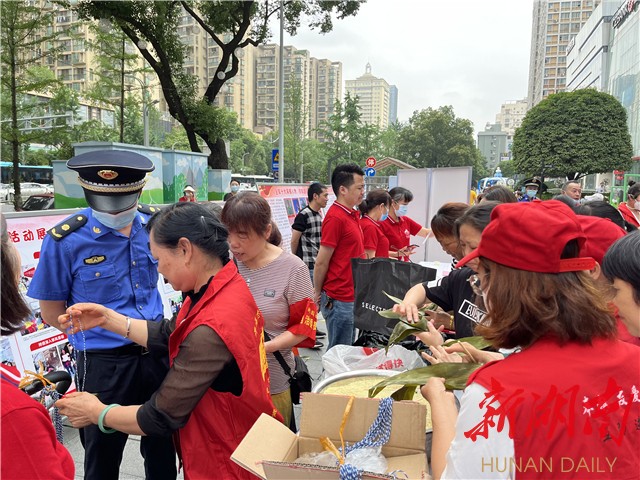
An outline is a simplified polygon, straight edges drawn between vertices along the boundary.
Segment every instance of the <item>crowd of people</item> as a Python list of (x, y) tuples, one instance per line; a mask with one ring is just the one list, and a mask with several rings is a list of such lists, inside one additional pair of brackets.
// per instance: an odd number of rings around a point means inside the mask
[[(421, 390), (431, 406), (433, 426), (432, 470), (434, 478), (576, 477), (581, 471), (560, 468), (561, 458), (599, 460), (610, 469), (596, 478), (638, 478), (640, 451), (638, 383), (640, 370), (640, 234), (636, 230), (640, 208), (640, 186), (631, 185), (627, 201), (618, 210), (580, 202), (580, 184), (567, 181), (558, 200), (540, 201), (541, 182), (531, 179), (520, 199), (506, 187), (494, 186), (477, 197), (476, 204), (444, 203), (426, 228), (406, 215), (414, 194), (403, 187), (365, 192), (364, 171), (354, 163), (336, 166), (330, 185), (336, 199), (327, 210), (330, 189), (316, 182), (308, 186), (308, 205), (298, 212), (292, 226), (291, 253), (285, 250), (268, 202), (256, 192), (232, 191), (222, 207), (194, 202), (194, 188), (186, 186), (181, 200), (160, 210), (137, 203), (152, 163), (139, 153), (119, 151), (95, 151), (71, 158), (66, 165), (77, 173), (89, 207), (53, 227), (43, 241), (40, 260), (27, 295), (39, 300), (43, 320), (67, 334), (75, 356), (76, 391), (56, 402), (60, 410), (81, 433), (86, 478), (118, 479), (124, 447), (130, 434), (140, 435), (147, 478), (177, 478), (177, 454), (188, 478), (254, 478), (229, 459), (233, 451), (260, 415), (268, 414), (296, 431), (289, 377), (296, 347), (317, 347), (317, 337), (327, 335), (328, 347), (355, 342), (352, 258), (380, 258), (408, 262), (417, 249), (411, 237), (433, 237), (452, 258), (452, 271), (437, 284), (415, 284), (394, 309), (411, 322), (418, 321), (418, 309), (430, 301), (440, 308), (428, 312), (428, 331), (417, 335), (430, 349), (422, 355), (428, 363), (478, 361), (486, 364), (473, 374), (458, 406), (442, 378), (432, 378)], [(73, 461), (56, 439), (46, 412), (2, 376), (2, 478), (73, 478)], [(17, 291), (17, 262), (3, 226), (2, 265), (2, 335), (17, 331), (28, 310)], [(19, 427), (25, 421), (40, 433), (41, 463), (58, 465), (54, 470), (4, 460), (17, 448), (31, 441)], [(157, 286), (159, 274), (185, 297), (181, 309), (166, 320)], [(465, 343), (444, 347), (444, 334), (458, 338), (481, 334), (493, 347), (485, 352)], [(522, 471), (532, 458), (550, 471)], [(328, 332), (317, 332), (317, 312), (321, 311)]]

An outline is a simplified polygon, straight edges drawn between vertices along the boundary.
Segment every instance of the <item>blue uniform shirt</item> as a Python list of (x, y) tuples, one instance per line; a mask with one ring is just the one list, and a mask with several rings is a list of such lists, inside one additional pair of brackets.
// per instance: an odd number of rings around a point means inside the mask
[[(38, 264), (27, 294), (31, 298), (42, 300), (66, 301), (67, 307), (83, 301), (101, 304), (131, 318), (159, 321), (163, 316), (162, 302), (157, 286), (158, 279), (157, 262), (151, 255), (149, 248), (149, 236), (144, 227), (151, 216), (138, 212), (132, 224), (130, 236), (126, 237), (117, 231), (104, 226), (93, 217), (91, 208), (78, 212), (88, 217), (86, 224), (57, 241), (48, 234), (44, 239)], [(81, 332), (71, 336), (72, 345), (81, 350), (88, 349), (109, 349), (131, 344), (129, 340), (101, 328), (84, 331), (84, 341)]]

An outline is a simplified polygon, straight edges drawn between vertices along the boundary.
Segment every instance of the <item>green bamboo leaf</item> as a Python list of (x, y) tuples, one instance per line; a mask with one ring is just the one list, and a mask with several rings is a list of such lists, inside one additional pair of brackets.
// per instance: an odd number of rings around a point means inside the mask
[(397, 304), (400, 304), (404, 302), (400, 299), (391, 295), (384, 291), (381, 292), (386, 295), (386, 296), (392, 300)]
[(409, 400), (413, 400), (415, 395), (416, 387), (414, 386), (405, 386), (395, 391), (391, 396), (395, 401)]
[(395, 319), (401, 319), (404, 317), (399, 313), (395, 312), (391, 309), (387, 309), (389, 310), (383, 310), (378, 312), (379, 314), (380, 315), (386, 318)]
[(435, 311), (438, 309), (438, 305), (434, 304), (435, 303), (425, 304), (422, 308), (419, 309), (420, 312), (431, 311)]
[(395, 326), (389, 338), (388, 344), (385, 348), (387, 353), (390, 346), (399, 343), (407, 337), (421, 332), (428, 331), (425, 318), (420, 318), (420, 320), (416, 323), (411, 324), (401, 319)]
[(450, 339), (443, 343), (446, 346), (450, 346), (456, 343), (465, 342), (480, 350), (484, 349), (491, 346), (491, 345), (484, 337), (480, 336), (474, 336), (470, 337), (466, 337), (457, 339)]
[(449, 390), (463, 390), (470, 375), (481, 366), (481, 364), (467, 363), (441, 363), (438, 364), (411, 370), (385, 379), (369, 389), (369, 397), (374, 397), (387, 386), (392, 385), (400, 385), (404, 387), (414, 386), (419, 387), (427, 383), (428, 379), (432, 377), (440, 377), (445, 378), (445, 387)]

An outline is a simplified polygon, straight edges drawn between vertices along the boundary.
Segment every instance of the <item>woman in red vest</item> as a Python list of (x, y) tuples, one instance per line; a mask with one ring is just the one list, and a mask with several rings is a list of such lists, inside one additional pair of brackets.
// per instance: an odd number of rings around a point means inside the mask
[[(521, 347), (522, 351), (510, 355), (502, 361), (487, 363), (471, 375), (457, 411), (453, 394), (445, 389), (444, 379), (433, 378), (421, 389), (431, 406), (433, 425), (432, 467), (434, 478), (538, 478), (639, 479), (640, 431), (636, 426), (640, 413), (640, 348), (616, 339), (616, 323), (607, 303), (587, 273), (597, 265), (592, 258), (578, 256), (586, 238), (576, 216), (568, 206), (558, 201), (500, 204), (493, 210), (490, 223), (483, 232), (478, 248), (461, 260), (459, 266), (478, 258), (478, 286), (488, 310), (482, 324), (475, 329), (497, 348)], [(544, 233), (523, 237), (522, 232), (533, 229)]]
[(157, 323), (129, 318), (97, 304), (76, 304), (59, 317), (61, 324), (74, 332), (98, 326), (125, 337), (148, 349), (151, 354), (169, 354), (171, 367), (160, 389), (143, 405), (120, 406), (116, 404), (104, 405), (99, 397), (85, 392), (68, 395), (56, 404), (76, 428), (96, 423), (105, 434), (117, 431), (141, 435), (167, 435), (173, 433), (187, 479), (214, 478), (254, 478), (230, 460), (231, 454), (260, 415), (265, 413), (283, 421), (269, 397), (269, 380), (263, 340), (263, 319), (244, 280), (230, 260), (226, 229), (207, 207), (194, 203), (177, 203), (163, 210), (149, 221), (151, 252), (158, 262), (158, 269), (177, 291), (184, 291), (184, 302), (175, 320)]

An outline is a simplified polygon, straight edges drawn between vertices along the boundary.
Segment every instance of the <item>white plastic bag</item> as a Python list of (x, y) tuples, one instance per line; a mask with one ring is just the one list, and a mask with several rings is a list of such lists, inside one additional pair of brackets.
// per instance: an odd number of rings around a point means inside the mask
[(374, 348), (343, 345), (336, 345), (325, 353), (322, 358), (322, 362), (325, 378), (341, 373), (367, 369), (378, 369), (400, 371), (408, 370), (425, 366), (419, 354), (415, 351), (411, 351), (399, 345), (392, 345), (386, 355), (384, 348), (378, 349)]

